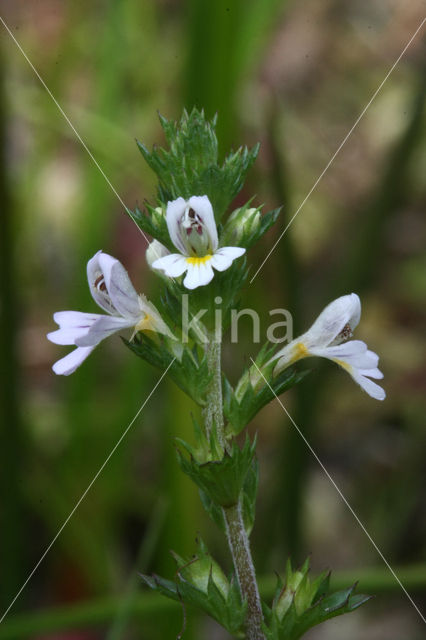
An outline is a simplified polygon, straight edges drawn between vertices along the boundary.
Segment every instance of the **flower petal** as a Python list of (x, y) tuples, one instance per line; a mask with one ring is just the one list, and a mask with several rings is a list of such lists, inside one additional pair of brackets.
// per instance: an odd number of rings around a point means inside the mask
[(188, 265), (184, 256), (179, 254), (171, 254), (158, 259), (152, 263), (152, 268), (162, 270), (168, 276), (173, 278), (181, 276), (187, 269)]
[(90, 293), (97, 304), (106, 311), (111, 314), (115, 314), (115, 308), (108, 294), (108, 292), (103, 290), (102, 283), (104, 280), (104, 275), (98, 259), (102, 253), (101, 249), (87, 262), (87, 275)]
[[(105, 338), (122, 329), (136, 326), (133, 318), (130, 319), (112, 316), (100, 316), (100, 317), (85, 334), (75, 340), (75, 345), (82, 347), (95, 346)], [(140, 313), (140, 317), (142, 317), (143, 313)]]
[(338, 339), (340, 333), (348, 323), (352, 331), (357, 325), (360, 318), (361, 308), (360, 299), (356, 294), (352, 293), (341, 297), (333, 301), (323, 310), (309, 330), (301, 338), (308, 348), (315, 347), (329, 346), (334, 340)]
[(216, 251), (212, 257), (212, 264), (215, 269), (219, 271), (223, 271), (229, 268), (232, 264), (233, 260), (243, 255), (247, 251), (243, 248), (237, 247), (222, 247)]
[(340, 359), (359, 369), (373, 369), (377, 367), (379, 360), (379, 356), (374, 352), (369, 350), (366, 344), (362, 341), (353, 340), (343, 344), (319, 349), (311, 348), (311, 353), (332, 359)]
[(107, 290), (112, 303), (119, 314), (127, 318), (131, 318), (136, 319), (140, 317), (140, 308), (138, 295), (131, 282), (127, 272), (122, 264), (116, 259), (105, 253), (101, 253), (98, 258), (100, 267), (104, 276)]
[(352, 374), (353, 379), (365, 390), (367, 394), (376, 399), (381, 401), (385, 399), (386, 395), (384, 389), (374, 382), (368, 378), (363, 375), (360, 371), (354, 370)]
[(218, 246), (218, 238), (217, 229), (212, 206), (207, 195), (202, 196), (192, 196), (188, 202), (189, 206), (198, 214), (206, 228), (210, 238), (212, 251), (215, 252)]
[(54, 321), (62, 328), (77, 328), (88, 327), (99, 318), (104, 316), (100, 314), (94, 314), (76, 311), (61, 311), (59, 312), (55, 312), (53, 316)]
[(58, 330), (48, 333), (47, 335), (47, 339), (56, 344), (63, 345), (71, 345), (76, 344), (76, 339), (85, 335), (93, 324), (100, 318), (105, 317), (99, 314), (89, 314), (72, 311), (63, 311), (54, 314), (54, 319), (60, 327)]
[(69, 375), (75, 371), (90, 354), (94, 350), (94, 345), (89, 347), (79, 347), (75, 349), (65, 357), (57, 361), (52, 367), (53, 371), (58, 375)]
[(188, 264), (188, 269), (187, 274), (183, 282), (184, 286), (189, 289), (194, 289), (200, 286), (203, 286), (209, 283), (213, 278), (214, 274), (213, 269), (211, 265), (211, 261), (206, 262), (199, 262), (195, 264)]
[(50, 332), (46, 335), (47, 339), (53, 343), (60, 345), (74, 345), (77, 338), (84, 336), (88, 330), (87, 328), (78, 329), (74, 328), (65, 328)]
[(186, 254), (186, 249), (180, 237), (179, 227), (179, 223), (186, 209), (187, 203), (181, 196), (175, 200), (168, 202), (166, 212), (166, 221), (170, 237), (175, 246), (182, 254)]
[(374, 369), (369, 369), (363, 370), (365, 369), (360, 369), (358, 370), (361, 375), (366, 376), (377, 379), (382, 379), (384, 378), (384, 374), (377, 368), (372, 368)]

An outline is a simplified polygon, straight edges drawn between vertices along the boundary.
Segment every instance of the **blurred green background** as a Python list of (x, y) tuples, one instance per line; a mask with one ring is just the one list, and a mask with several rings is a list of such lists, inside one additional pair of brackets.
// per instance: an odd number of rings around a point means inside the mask
[[(248, 257), (253, 274), (424, 17), (424, 3), (384, 0), (316, 0), (115, 1), (17, 1), (3, 4), (0, 13), (128, 207), (155, 198), (155, 181), (136, 149), (135, 137), (150, 145), (163, 140), (156, 112), (177, 119), (184, 107), (203, 106), (209, 116), (218, 111), (220, 150), (261, 141), (261, 152), (240, 201), (254, 195), (269, 208), (285, 203), (280, 223)], [(296, 331), (304, 330), (333, 297), (356, 290), (363, 299), (363, 318), (356, 336), (380, 354), (388, 397), (384, 403), (375, 403), (333, 365), (312, 361), (314, 372), (283, 401), (420, 608), (426, 612), (425, 384), (426, 196), (424, 29), (410, 48), (253, 283), (245, 288), (243, 304), (263, 311), (284, 306), (293, 311)], [(71, 378), (55, 377), (50, 367), (66, 351), (44, 339), (54, 327), (52, 312), (62, 309), (96, 310), (86, 285), (85, 263), (100, 248), (123, 260), (137, 288), (156, 301), (161, 285), (144, 263), (145, 241), (2, 25), (0, 47), (1, 229), (0, 233), (1, 341), (0, 418), (0, 605), (5, 611), (161, 374), (133, 357), (116, 337), (105, 342)], [(173, 574), (170, 547), (182, 555), (195, 551), (194, 537), (200, 533), (228, 570), (231, 562), (220, 537), (201, 510), (196, 491), (177, 469), (172, 436), (190, 434), (190, 401), (164, 380), (0, 626), (0, 637), (67, 640), (175, 639), (183, 625), (182, 609), (139, 589), (137, 571)], [(265, 408), (250, 430), (258, 433), (262, 482), (252, 548), (265, 595), (270, 594), (274, 570), (282, 571), (289, 553), (297, 565), (311, 552), (313, 570), (334, 569), (336, 587), (361, 579), (361, 588), (378, 596), (362, 610), (309, 633), (310, 639), (421, 639), (425, 626), (277, 404)], [(246, 326), (246, 339), (225, 349), (225, 364), (232, 380), (237, 380), (250, 355), (257, 353)], [(184, 638), (228, 638), (216, 625), (189, 614)]]

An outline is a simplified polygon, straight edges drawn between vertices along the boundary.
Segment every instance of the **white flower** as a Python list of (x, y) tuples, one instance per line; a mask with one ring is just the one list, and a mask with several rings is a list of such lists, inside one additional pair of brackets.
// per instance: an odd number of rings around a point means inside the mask
[(213, 268), (219, 271), (223, 271), (229, 268), (234, 260), (245, 253), (245, 249), (238, 247), (225, 247), (219, 248), (218, 236), (212, 206), (207, 196), (192, 196), (187, 202), (181, 197), (167, 204), (166, 219), (171, 240), (180, 253), (166, 255), (153, 262), (152, 267), (163, 271), (169, 277), (175, 278), (187, 273), (183, 283), (186, 288), (191, 289), (206, 285), (211, 281), (214, 276)]
[(368, 378), (382, 379), (384, 374), (378, 369), (379, 356), (368, 349), (364, 342), (357, 340), (344, 341), (352, 337), (352, 331), (359, 323), (361, 312), (361, 304), (358, 295), (353, 293), (341, 297), (330, 303), (322, 312), (308, 331), (291, 342), (274, 356), (271, 361), (278, 359), (274, 372), (274, 376), (299, 359), (311, 356), (318, 356), (327, 358), (337, 363), (349, 373), (352, 377), (370, 396), (379, 400), (384, 400), (386, 394), (383, 388)]
[(97, 304), (110, 315), (85, 313), (74, 311), (63, 311), (53, 314), (59, 329), (46, 335), (51, 342), (62, 345), (76, 345), (77, 348), (53, 365), (53, 371), (59, 375), (68, 375), (74, 372), (101, 341), (110, 335), (124, 328), (133, 328), (135, 333), (139, 331), (155, 331), (173, 338), (172, 334), (156, 309), (144, 296), (137, 294), (123, 265), (116, 259), (100, 251), (87, 263), (87, 276), (91, 294)]

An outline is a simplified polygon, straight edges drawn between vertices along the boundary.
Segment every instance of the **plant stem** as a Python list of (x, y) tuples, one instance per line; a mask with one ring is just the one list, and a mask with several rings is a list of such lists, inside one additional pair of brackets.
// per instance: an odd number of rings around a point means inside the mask
[(207, 404), (203, 411), (203, 415), (207, 433), (209, 438), (215, 425), (217, 438), (224, 451), (226, 447), (226, 442), (224, 430), (221, 372), (221, 336), (216, 333), (211, 335), (206, 350), (208, 369), (212, 376), (207, 393)]
[(255, 572), (250, 550), (248, 537), (245, 529), (241, 509), (240, 503), (228, 508), (224, 508), (223, 511), (225, 517), (227, 537), (231, 551), (234, 565), (243, 598), (246, 598), (248, 606), (246, 624), (246, 633), (247, 640), (264, 640), (264, 635), (261, 628), (263, 619), (259, 592), (256, 579)]
[[(244, 525), (240, 502), (223, 510), (226, 526), (226, 534), (242, 596), (248, 603), (246, 623), (246, 640), (265, 640), (261, 627), (263, 618), (259, 593), (254, 566), (251, 555), (248, 536)], [(221, 336), (216, 332), (210, 339), (206, 349), (208, 368), (212, 376), (207, 394), (207, 402), (204, 413), (207, 435), (211, 434), (213, 428), (215, 428), (218, 442), (225, 452), (226, 444), (223, 414), (221, 371)]]

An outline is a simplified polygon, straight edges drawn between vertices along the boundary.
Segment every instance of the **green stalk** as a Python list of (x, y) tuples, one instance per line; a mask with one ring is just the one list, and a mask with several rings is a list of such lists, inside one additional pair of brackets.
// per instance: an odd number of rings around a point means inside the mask
[[(259, 592), (247, 533), (245, 529), (240, 502), (234, 505), (223, 509), (226, 526), (226, 535), (242, 596), (247, 601), (246, 636), (247, 640), (265, 640), (261, 629), (263, 618)], [(204, 412), (205, 416), (207, 433), (211, 434), (213, 429), (221, 446), (225, 451), (226, 443), (223, 415), (222, 387), (221, 378), (221, 335), (217, 332), (210, 336), (210, 341), (207, 346), (207, 359), (209, 370), (212, 376), (208, 391), (206, 408)]]

